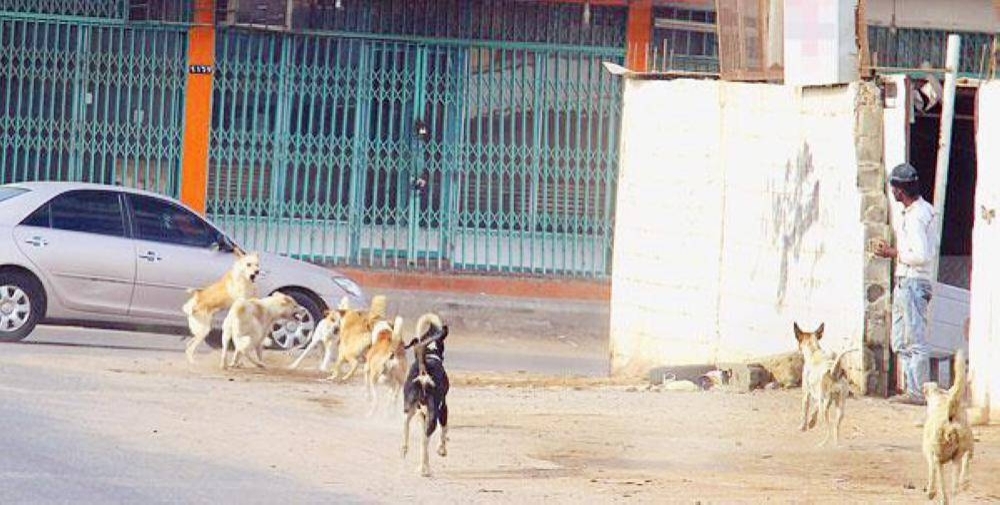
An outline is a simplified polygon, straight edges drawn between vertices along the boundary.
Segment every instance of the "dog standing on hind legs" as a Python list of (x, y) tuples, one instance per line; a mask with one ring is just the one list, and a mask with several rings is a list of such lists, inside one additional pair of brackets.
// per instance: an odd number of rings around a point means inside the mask
[(423, 476), (430, 476), (428, 449), (429, 439), (440, 424), (441, 430), (438, 454), (443, 457), (447, 455), (448, 411), (446, 399), (449, 388), (449, 380), (443, 364), (444, 342), (448, 334), (448, 327), (442, 324), (440, 319), (436, 314), (428, 313), (419, 319), (416, 328), (416, 335), (405, 348), (413, 347), (415, 356), (414, 361), (409, 370), (404, 387), (404, 430), (402, 454), (405, 459), (409, 445), (409, 424), (414, 415), (419, 413), (423, 421), (423, 434), (421, 442), (421, 459), (417, 470)]
[(247, 254), (237, 248), (233, 251), (237, 258), (230, 270), (220, 279), (202, 289), (189, 289), (188, 292), (192, 295), (182, 308), (187, 317), (192, 339), (187, 345), (185, 350), (188, 361), (193, 364), (195, 350), (206, 338), (211, 331), (213, 317), (218, 311), (229, 309), (236, 300), (256, 297), (255, 281), (260, 272), (259, 256), (255, 253)]
[[(821, 324), (815, 332), (804, 332), (794, 323), (795, 336), (804, 360), (802, 375), (802, 387), (803, 391), (801, 432), (815, 427), (819, 412), (823, 412), (828, 431), (819, 446), (825, 446), (833, 434), (834, 446), (839, 446), (839, 430), (843, 419), (846, 401), (850, 393), (850, 388), (842, 362), (843, 356), (849, 351), (845, 351), (833, 357), (820, 348), (819, 343), (823, 335), (825, 324)], [(834, 409), (834, 418), (831, 423), (831, 409)]]
[(965, 392), (967, 374), (964, 351), (959, 350), (955, 356), (955, 379), (952, 386), (947, 390), (942, 390), (935, 381), (923, 384), (923, 390), (927, 403), (927, 415), (923, 430), (922, 450), (928, 466), (928, 481), (925, 489), (928, 499), (933, 499), (940, 493), (941, 503), (947, 504), (949, 499), (943, 476), (943, 466), (950, 461), (954, 465), (952, 481), (952, 496), (957, 495), (960, 489), (964, 489), (970, 484), (969, 465), (974, 453), (974, 435), (969, 425), (962, 402)]

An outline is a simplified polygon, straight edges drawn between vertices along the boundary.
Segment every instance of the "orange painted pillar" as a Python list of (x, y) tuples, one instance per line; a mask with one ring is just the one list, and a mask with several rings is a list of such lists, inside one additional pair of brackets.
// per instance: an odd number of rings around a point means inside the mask
[(188, 69), (186, 85), (184, 128), (180, 200), (203, 215), (206, 209), (210, 134), (211, 126), (213, 80), (215, 60), (215, 39), (214, 0), (195, 0), (194, 25), (190, 29), (188, 39)]
[(648, 66), (649, 51), (652, 40), (653, 18), (652, 0), (634, 0), (629, 3), (628, 11), (626, 67), (631, 70), (639, 72), (650, 70)]

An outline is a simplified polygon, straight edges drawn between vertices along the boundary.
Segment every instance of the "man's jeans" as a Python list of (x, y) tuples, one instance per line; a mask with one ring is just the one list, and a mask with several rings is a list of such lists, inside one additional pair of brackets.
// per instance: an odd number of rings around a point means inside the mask
[(929, 380), (929, 347), (927, 339), (928, 327), (928, 307), (932, 292), (930, 280), (911, 278), (899, 278), (895, 287), (893, 299), (892, 314), (891, 344), (893, 351), (897, 353), (903, 361), (907, 392), (915, 398), (923, 399), (922, 385)]

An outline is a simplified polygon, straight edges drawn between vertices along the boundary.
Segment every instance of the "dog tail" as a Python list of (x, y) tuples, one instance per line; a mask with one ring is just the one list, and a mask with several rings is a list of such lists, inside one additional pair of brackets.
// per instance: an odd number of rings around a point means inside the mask
[(836, 355), (833, 366), (831, 369), (831, 375), (836, 379), (842, 377), (846, 377), (847, 374), (843, 364), (843, 358), (848, 354), (854, 352), (858, 352), (862, 350), (858, 348), (853, 348), (851, 349), (845, 350)]
[(395, 344), (402, 344), (403, 339), (402, 334), (403, 320), (402, 316), (397, 316), (394, 320), (392, 327), (392, 337), (391, 341)]
[(377, 295), (372, 298), (370, 308), (368, 312), (368, 316), (370, 320), (383, 319), (386, 317), (387, 300), (384, 295)]
[(964, 350), (959, 349), (954, 356), (955, 368), (955, 376), (951, 387), (948, 392), (949, 394), (948, 400), (949, 408), (949, 419), (954, 419), (958, 412), (962, 407), (962, 402), (964, 398), (967, 379), (967, 370), (966, 359)]
[(414, 337), (415, 340), (419, 340), (429, 333), (433, 331), (435, 332), (440, 330), (443, 326), (441, 319), (436, 313), (427, 313), (421, 316), (416, 325)]

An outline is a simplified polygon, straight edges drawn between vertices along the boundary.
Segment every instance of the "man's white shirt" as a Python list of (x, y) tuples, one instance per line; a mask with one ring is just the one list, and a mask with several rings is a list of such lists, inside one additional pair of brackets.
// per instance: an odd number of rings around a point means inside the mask
[(902, 218), (893, 225), (896, 236), (897, 251), (895, 276), (900, 277), (931, 279), (931, 273), (938, 242), (938, 236), (936, 213), (932, 205), (925, 201), (922, 197), (918, 197), (909, 207), (903, 207)]

